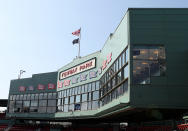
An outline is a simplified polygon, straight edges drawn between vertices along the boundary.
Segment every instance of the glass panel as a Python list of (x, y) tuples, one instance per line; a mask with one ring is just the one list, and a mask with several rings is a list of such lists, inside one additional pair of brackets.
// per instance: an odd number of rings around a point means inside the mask
[(88, 101), (91, 101), (91, 95), (92, 97), (91, 93), (92, 95), (91, 91), (89, 94), (88, 92)]
[(19, 100), (20, 95), (16, 95), (16, 100)]
[(74, 111), (74, 104), (70, 104), (69, 107), (69, 112)]
[(56, 94), (54, 91), (53, 96), (52, 98), (55, 99), (57, 98), (57, 92)]
[(16, 107), (22, 107), (22, 101), (16, 101)]
[(35, 94), (35, 99), (36, 101), (39, 97), (39, 94)]
[(64, 90), (64, 97), (67, 97), (67, 90)]
[(61, 99), (58, 99), (58, 103), (57, 104), (58, 106), (63, 105), (61, 103)]
[(75, 87), (75, 95), (77, 95), (78, 89), (78, 87)]
[(47, 100), (39, 100), (39, 107), (45, 106), (46, 108), (47, 104)]
[(126, 81), (123, 85), (123, 92), (127, 92), (128, 90), (128, 81)]
[(79, 104), (75, 104), (74, 110), (77, 111), (75, 110), (80, 110), (81, 109), (81, 105), (78, 103)]
[(99, 88), (99, 81), (96, 81), (96, 90), (99, 90), (100, 86)]
[(150, 76), (149, 63), (147, 62), (136, 60), (137, 61), (133, 61), (133, 83), (138, 84), (149, 84), (150, 82)]
[(78, 86), (78, 94), (82, 93), (81, 92), (81, 86)]
[(39, 113), (46, 113), (46, 107), (39, 107), (38, 110)]
[(125, 67), (124, 68), (124, 79), (128, 78), (129, 74), (128, 73), (128, 66), (127, 66)]
[(38, 101), (36, 100), (32, 101), (31, 102), (31, 106), (38, 106)]
[(68, 112), (68, 105), (64, 105), (64, 112)]
[(118, 58), (115, 63), (116, 65), (116, 73), (119, 69), (118, 66), (119, 68), (118, 63)]
[(56, 106), (56, 100), (48, 100), (48, 106)]
[(95, 82), (92, 82), (92, 91), (95, 91)]
[(65, 98), (64, 99), (64, 104), (68, 104), (68, 97), (67, 97)]
[(35, 96), (35, 94), (31, 94), (31, 100), (34, 100)]
[(75, 95), (75, 88), (72, 88), (72, 95)]
[(86, 83), (84, 86), (85, 88), (85, 92), (88, 92), (88, 88)]
[(148, 65), (150, 69), (150, 76), (160, 76), (160, 66), (158, 62), (156, 61), (151, 61), (147, 63), (150, 65)]
[(81, 92), (82, 93), (86, 92), (85, 91), (85, 86), (84, 85), (80, 86), (82, 87)]
[(88, 101), (87, 100), (87, 94), (82, 94), (82, 102)]
[(30, 105), (30, 101), (23, 101), (23, 107), (29, 107)]
[(120, 72), (116, 75), (117, 79), (117, 83), (118, 85), (121, 81), (121, 72)]
[(87, 110), (87, 102), (85, 102), (81, 104), (81, 110)]
[(93, 91), (93, 100), (95, 100), (99, 99), (99, 91), (95, 91), (94, 93)]
[(30, 100), (31, 98), (31, 94), (27, 94), (27, 100)]
[(119, 60), (119, 70), (122, 66), (122, 62), (121, 64), (122, 60), (121, 62), (122, 58), (121, 60), (121, 54), (118, 60)]
[(20, 95), (20, 100), (23, 100), (23, 95)]
[(90, 102), (92, 101), (88, 102), (88, 110), (91, 110), (92, 103)]
[(43, 98), (43, 99), (47, 99), (47, 93), (44, 93)]
[(126, 53), (126, 64), (129, 60), (129, 48), (127, 48)]
[(91, 83), (89, 83), (88, 86), (88, 92), (91, 92)]
[(47, 107), (47, 113), (55, 113), (56, 111), (56, 107)]
[(43, 93), (40, 93), (39, 95), (39, 99), (43, 99)]
[(59, 91), (58, 94), (58, 98), (62, 98), (61, 91)]
[(92, 109), (97, 109), (98, 107), (98, 101), (92, 101)]
[(70, 99), (70, 104), (74, 103), (74, 96), (71, 96)]
[(76, 103), (79, 103), (80, 101), (80, 95), (77, 95), (76, 98)]
[(30, 112), (38, 112), (38, 107), (30, 107)]
[(125, 53), (123, 51), (122, 56), (122, 67), (125, 63)]
[(61, 91), (61, 98), (65, 97), (64, 96), (64, 91), (65, 90)]
[(70, 96), (70, 89), (67, 89), (67, 96)]
[(52, 93), (48, 93), (48, 99), (52, 99)]

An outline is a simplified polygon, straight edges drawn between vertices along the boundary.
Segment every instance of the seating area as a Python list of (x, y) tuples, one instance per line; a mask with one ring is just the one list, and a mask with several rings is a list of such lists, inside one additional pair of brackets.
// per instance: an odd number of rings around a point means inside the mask
[(178, 125), (177, 127), (179, 131), (183, 131), (187, 129), (188, 129), (188, 124), (180, 124), (182, 125)]
[(126, 131), (172, 131), (172, 127), (168, 126), (146, 126), (144, 127), (128, 127), (127, 126)]

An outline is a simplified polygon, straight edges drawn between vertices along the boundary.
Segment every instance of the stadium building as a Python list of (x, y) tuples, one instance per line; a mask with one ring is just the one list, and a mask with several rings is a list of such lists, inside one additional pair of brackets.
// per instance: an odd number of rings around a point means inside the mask
[[(113, 123), (128, 122), (129, 126), (133, 123), (139, 124), (142, 122), (151, 121), (180, 120), (187, 111), (188, 107), (188, 82), (187, 78), (188, 70), (188, 9), (164, 8), (129, 8), (118, 26), (114, 32), (110, 34), (101, 50), (83, 57), (77, 58), (72, 61), (55, 72), (35, 74), (30, 78), (19, 79), (11, 80), (6, 118), (10, 118), (27, 121), (27, 120), (38, 121), (58, 122), (87, 123)], [(170, 124), (169, 131), (174, 127)]]

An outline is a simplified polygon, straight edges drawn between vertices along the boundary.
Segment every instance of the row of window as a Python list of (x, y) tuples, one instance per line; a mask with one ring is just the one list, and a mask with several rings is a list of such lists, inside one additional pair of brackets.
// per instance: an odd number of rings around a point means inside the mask
[[(52, 100), (48, 99), (50, 100), (25, 100), (21, 101), (21, 100), (10, 101), (9, 106), (9, 112), (12, 113), (16, 112), (20, 112), (24, 113), (25, 112), (46, 113), (46, 112), (49, 113), (55, 113), (56, 111), (56, 99), (50, 99)], [(47, 110), (44, 110), (45, 109)]]
[[(115, 61), (111, 66), (105, 73), (101, 78), (100, 83), (101, 81), (100, 96), (100, 106), (102, 106), (106, 104), (114, 99), (115, 99), (121, 95), (125, 92), (126, 92), (127, 88), (128, 78), (129, 74), (128, 76), (128, 61), (129, 57), (128, 52), (128, 48), (125, 49)], [(124, 84), (121, 83), (124, 82)], [(119, 93), (116, 93), (117, 92)]]
[(98, 108), (99, 106), (98, 100), (96, 101), (90, 101), (86, 102), (88, 101), (80, 103), (68, 104), (70, 105), (66, 104), (62, 105), (63, 106), (58, 106), (58, 111), (61, 112), (67, 112), (78, 111), (82, 110), (80, 111), (93, 110), (94, 110)]
[(98, 108), (99, 90), (100, 88), (99, 81), (94, 82), (90, 83), (81, 86), (75, 87), (58, 92), (58, 103), (57, 101), (58, 111), (61, 112), (67, 112), (83, 110), (89, 110)]
[(162, 46), (152, 46), (154, 45), (148, 46), (143, 46), (141, 45), (137, 46), (135, 45), (133, 49), (133, 83), (136, 84), (150, 84), (150, 77), (153, 76), (164, 76), (166, 71), (166, 67), (165, 60), (166, 59), (165, 52), (165, 48)]
[(100, 82), (101, 80), (101, 86), (102, 86), (116, 74), (114, 73), (116, 73), (126, 64), (127, 64), (129, 57), (128, 47), (126, 50), (121, 53), (121, 54), (111, 66), (105, 73), (101, 78)]
[(99, 81), (94, 82), (90, 83), (75, 87), (63, 90), (58, 92), (58, 98), (61, 98), (69, 96), (78, 95), (84, 93), (91, 92), (96, 90), (100, 90), (98, 89), (100, 88)]
[(128, 91), (128, 80), (127, 80), (124, 82), (119, 86), (110, 92), (105, 95), (105, 96), (101, 98), (100, 102), (100, 106), (105, 106), (103, 105), (107, 104), (113, 100), (118, 98), (118, 97), (122, 95)]
[(13, 100), (31, 100), (46, 99), (56, 99), (57, 95), (56, 94), (58, 93), (55, 92), (53, 93), (46, 93), (32, 94), (17, 95), (10, 95), (10, 98), (8, 99)]

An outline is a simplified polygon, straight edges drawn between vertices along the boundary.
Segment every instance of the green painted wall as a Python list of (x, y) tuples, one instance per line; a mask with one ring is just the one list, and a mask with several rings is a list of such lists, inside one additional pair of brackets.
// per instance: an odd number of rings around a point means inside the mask
[[(147, 45), (154, 44), (160, 44), (165, 46), (166, 50), (166, 65), (167, 67), (166, 76), (162, 77), (151, 77), (151, 84), (147, 85), (132, 85), (131, 81), (131, 94), (130, 98), (131, 104), (137, 107), (143, 107), (152, 108), (150, 107), (159, 108), (188, 108), (188, 94), (187, 96), (188, 88), (188, 82), (187, 78), (188, 70), (188, 44), (187, 46), (188, 41), (187, 37), (188, 31), (188, 9), (129, 9), (130, 13), (130, 39), (131, 49), (134, 44), (140, 45), (143, 44)], [(132, 57), (131, 59), (131, 67), (132, 65)], [(132, 73), (131, 76), (132, 79)]]

